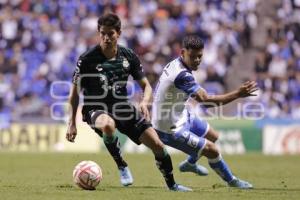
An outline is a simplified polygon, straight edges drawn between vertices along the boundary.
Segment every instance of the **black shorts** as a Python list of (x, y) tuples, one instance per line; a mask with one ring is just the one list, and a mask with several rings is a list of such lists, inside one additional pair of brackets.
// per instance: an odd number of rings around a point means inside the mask
[(97, 108), (91, 110), (87, 112), (83, 113), (83, 120), (87, 122), (90, 126), (90, 127), (94, 129), (96, 133), (102, 137), (102, 131), (98, 129), (96, 129), (94, 125), (96, 120), (96, 118), (102, 114), (108, 114), (115, 121), (116, 127), (120, 132), (126, 135), (134, 142), (138, 145), (142, 143), (139, 140), (139, 139), (143, 132), (148, 128), (152, 126), (133, 105), (126, 103), (127, 104), (123, 104), (112, 106), (111, 106), (106, 110), (101, 109)]

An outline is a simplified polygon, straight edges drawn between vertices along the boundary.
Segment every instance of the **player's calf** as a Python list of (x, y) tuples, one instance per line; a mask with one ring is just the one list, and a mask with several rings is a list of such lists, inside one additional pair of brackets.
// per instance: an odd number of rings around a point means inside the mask
[(230, 187), (234, 187), (242, 189), (249, 189), (253, 188), (252, 184), (237, 178), (233, 175), (229, 167), (225, 161), (224, 161), (215, 144), (209, 141), (208, 141), (202, 153), (208, 158), (208, 161), (210, 166), (223, 180), (227, 182)]
[(219, 133), (215, 130), (211, 128), (210, 127), (206, 135), (205, 136), (206, 139), (214, 143), (218, 140), (219, 136)]
[(202, 155), (206, 156), (208, 159), (209, 164), (212, 169), (225, 181), (228, 183), (234, 179), (234, 177), (230, 169), (226, 163), (223, 159), (218, 149), (215, 144), (209, 141), (207, 141), (205, 146), (202, 152)]
[(178, 191), (181, 189), (178, 189), (177, 185), (174, 179), (173, 170), (173, 168), (171, 158), (168, 153), (164, 148), (163, 144), (159, 138), (156, 132), (153, 128), (149, 128), (141, 135), (140, 140), (141, 142), (152, 150), (155, 156), (156, 164), (158, 168), (162, 174), (169, 189), (174, 191)]

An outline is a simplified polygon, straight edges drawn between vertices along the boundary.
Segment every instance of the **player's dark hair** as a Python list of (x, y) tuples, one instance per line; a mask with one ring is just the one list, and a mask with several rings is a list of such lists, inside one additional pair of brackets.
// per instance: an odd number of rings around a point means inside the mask
[(195, 35), (189, 35), (184, 37), (182, 43), (182, 47), (188, 49), (203, 49), (204, 47), (204, 43), (203, 41), (199, 36)]
[(100, 27), (103, 26), (108, 26), (112, 27), (118, 32), (120, 32), (121, 28), (121, 21), (120, 19), (116, 14), (112, 13), (108, 13), (103, 15), (98, 18), (98, 31), (100, 31)]

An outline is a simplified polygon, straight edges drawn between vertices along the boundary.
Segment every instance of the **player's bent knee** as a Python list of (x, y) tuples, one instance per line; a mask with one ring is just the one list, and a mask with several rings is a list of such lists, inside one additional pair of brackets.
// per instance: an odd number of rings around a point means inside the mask
[(214, 129), (210, 129), (206, 137), (209, 141), (214, 142), (216, 142), (217, 141), (219, 137), (219, 133), (215, 130)]
[(109, 116), (105, 114), (103, 114), (98, 117), (97, 118), (95, 122), (95, 126), (98, 130), (99, 129), (107, 135), (109, 136), (113, 134), (115, 131), (115, 123), (113, 119)]
[(202, 151), (202, 155), (203, 155), (208, 158), (215, 158), (219, 156), (219, 151), (217, 147), (213, 142), (207, 141), (205, 146)]
[(219, 137), (219, 133), (216, 131), (215, 130), (213, 136), (212, 141), (215, 142), (217, 141)]
[(103, 126), (101, 130), (103, 131), (101, 132), (103, 132), (108, 136), (112, 136), (113, 135), (115, 131), (115, 127), (111, 124), (107, 124)]

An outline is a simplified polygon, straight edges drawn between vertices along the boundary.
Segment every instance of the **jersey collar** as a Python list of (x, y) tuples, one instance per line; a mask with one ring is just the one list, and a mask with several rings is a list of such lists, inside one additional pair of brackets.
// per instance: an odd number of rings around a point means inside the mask
[[(120, 57), (120, 47), (117, 43), (117, 52), (115, 56), (115, 60), (116, 59)], [(108, 60), (110, 59), (107, 59), (103, 53), (101, 48), (99, 44), (98, 43), (97, 47), (99, 50), (102, 56)]]

